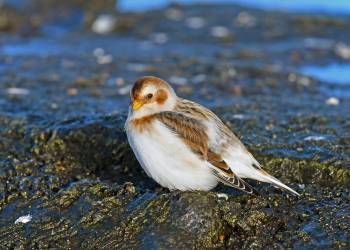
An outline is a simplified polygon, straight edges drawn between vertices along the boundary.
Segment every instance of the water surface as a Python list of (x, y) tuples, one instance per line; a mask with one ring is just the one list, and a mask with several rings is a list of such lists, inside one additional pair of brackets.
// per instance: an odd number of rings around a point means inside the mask
[(311, 12), (339, 14), (350, 14), (350, 1), (346, 0), (335, 0), (331, 1), (325, 0), (311, 0), (307, 1), (301, 0), (282, 0), (278, 1), (272, 0), (248, 0), (250, 1), (242, 0), (177, 0), (173, 1), (167, 0), (155, 0), (151, 1), (143, 0), (136, 0), (132, 1), (128, 0), (118, 0), (118, 8), (122, 11), (142, 11), (165, 7), (171, 3), (190, 4), (199, 4), (203, 3), (208, 4), (237, 4), (245, 6), (267, 10), (278, 10), (298, 12)]

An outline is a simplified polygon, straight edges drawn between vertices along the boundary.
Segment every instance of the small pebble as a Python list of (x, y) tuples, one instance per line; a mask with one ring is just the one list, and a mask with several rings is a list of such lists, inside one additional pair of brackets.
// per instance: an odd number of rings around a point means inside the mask
[(319, 141), (326, 140), (326, 137), (322, 136), (309, 136), (303, 139), (306, 141)]
[(288, 80), (291, 82), (295, 82), (297, 79), (297, 75), (294, 73), (290, 73), (288, 76)]
[(51, 108), (54, 109), (58, 109), (59, 107), (57, 103), (51, 103)]
[(97, 57), (97, 60), (98, 64), (108, 64), (112, 62), (113, 61), (113, 57), (111, 55), (107, 54), (105, 55), (104, 55)]
[(199, 29), (204, 27), (205, 26), (205, 22), (204, 18), (200, 17), (190, 17), (185, 20), (185, 22), (187, 26), (188, 27), (192, 29)]
[(331, 105), (335, 106), (339, 105), (340, 102), (338, 98), (334, 97), (331, 97), (327, 99), (326, 102), (327, 105)]
[(338, 43), (335, 45), (335, 49), (334, 49), (336, 54), (340, 57), (347, 60), (348, 59), (350, 59), (350, 46), (349, 46), (344, 43)]
[(106, 54), (104, 49), (100, 48), (95, 48), (93, 52), (93, 54), (97, 59), (98, 64), (108, 64), (112, 62), (113, 60), (113, 59), (112, 55), (108, 54)]
[(223, 26), (216, 26), (211, 28), (210, 33), (213, 37), (220, 38), (224, 38), (229, 36), (230, 34), (230, 33), (229, 29)]
[(180, 85), (186, 85), (188, 83), (186, 78), (182, 77), (175, 76), (171, 76), (169, 79), (169, 81), (171, 84)]
[(115, 82), (118, 87), (119, 85), (119, 87), (124, 85), (125, 84), (125, 80), (123, 78), (119, 77), (115, 79)]
[(193, 88), (187, 85), (184, 85), (180, 86), (177, 90), (178, 92), (182, 94), (189, 95), (193, 94)]
[(231, 78), (233, 78), (237, 75), (237, 71), (233, 68), (229, 68), (227, 71), (227, 76)]
[(155, 43), (159, 44), (163, 44), (167, 42), (168, 40), (168, 36), (164, 33), (155, 33), (152, 35), (152, 39)]
[(95, 97), (99, 97), (102, 96), (101, 90), (100, 92), (99, 90), (94, 88), (95, 89), (91, 89), (90, 91), (90, 95)]
[(306, 87), (310, 86), (310, 85), (312, 82), (311, 78), (310, 78), (306, 76), (300, 76), (294, 73), (290, 73), (288, 76), (288, 81), (293, 82), (298, 82), (296, 83)]
[(93, 52), (93, 55), (96, 57), (102, 56), (106, 53), (105, 52), (103, 48), (95, 48)]
[(21, 223), (25, 224), (31, 221), (32, 220), (32, 216), (29, 214), (27, 215), (25, 215), (18, 218), (14, 223), (17, 224)]
[(244, 12), (240, 12), (236, 18), (235, 21), (236, 22), (238, 26), (243, 27), (248, 27), (246, 28), (253, 27), (256, 25), (256, 18), (252, 15), (247, 12), (243, 11)]
[(149, 66), (145, 64), (134, 63), (130, 63), (128, 64), (127, 65), (127, 69), (131, 71), (140, 72), (144, 72), (148, 70), (149, 68)]
[(305, 76), (301, 76), (298, 80), (298, 83), (304, 86), (309, 86), (311, 84), (311, 80), (310, 78)]
[(92, 25), (92, 31), (98, 34), (107, 34), (111, 32), (112, 32), (115, 27), (116, 22), (116, 18), (114, 16), (106, 14), (101, 14), (103, 15), (98, 16)]
[(165, 14), (166, 16), (169, 20), (178, 21), (182, 20), (184, 16), (183, 12), (177, 9), (173, 8), (172, 8), (168, 10), (167, 10)]
[(70, 96), (74, 96), (78, 95), (78, 89), (76, 88), (70, 88), (67, 90), (67, 94)]
[(274, 126), (271, 122), (269, 125), (268, 123), (265, 127), (265, 129), (269, 131), (272, 130), (273, 130)]
[(74, 68), (76, 66), (75, 62), (70, 60), (64, 59), (63, 59), (61, 63), (64, 68), (69, 68), (67, 69)]
[(31, 92), (27, 89), (23, 88), (12, 87), (14, 88), (7, 88), (6, 91), (8, 94), (13, 95), (27, 95)]
[(117, 92), (119, 92), (117, 93), (121, 95), (125, 95), (129, 94), (131, 89), (132, 89), (132, 85), (128, 84), (130, 85), (127, 85), (123, 87), (119, 88)]
[(78, 77), (74, 82), (74, 84), (76, 84), (80, 86), (85, 86), (89, 84), (88, 82), (89, 82), (85, 77), (79, 76)]
[(204, 82), (206, 80), (207, 76), (204, 74), (199, 74), (195, 76), (190, 80), (195, 84), (198, 84)]
[(228, 195), (224, 193), (218, 193), (216, 194), (218, 198), (225, 198), (223, 199), (228, 200)]
[(233, 86), (233, 87), (229, 89), (229, 92), (233, 94), (234, 95), (238, 96), (242, 95), (242, 87), (238, 85), (237, 85)]
[(135, 186), (132, 184), (134, 183), (128, 182), (125, 184), (125, 189), (127, 193), (131, 193), (131, 194), (136, 192)]
[(245, 115), (241, 114), (237, 114), (233, 115), (234, 120), (235, 119), (237, 119), (241, 120), (245, 118)]

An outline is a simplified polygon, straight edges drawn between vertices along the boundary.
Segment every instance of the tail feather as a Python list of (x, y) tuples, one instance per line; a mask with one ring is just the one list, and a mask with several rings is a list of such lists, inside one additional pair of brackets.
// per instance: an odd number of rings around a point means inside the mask
[(227, 176), (226, 174), (222, 172), (217, 169), (213, 169), (214, 176), (215, 175), (218, 179), (219, 181), (228, 186), (230, 186), (240, 190), (249, 194), (253, 194), (256, 196), (260, 196), (260, 193), (256, 190), (253, 187), (243, 180), (236, 175), (232, 173), (232, 175), (231, 176)]

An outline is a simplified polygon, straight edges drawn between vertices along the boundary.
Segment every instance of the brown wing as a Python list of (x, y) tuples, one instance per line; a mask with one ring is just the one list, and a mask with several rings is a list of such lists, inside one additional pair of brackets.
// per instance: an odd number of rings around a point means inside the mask
[(162, 112), (157, 114), (157, 118), (170, 129), (174, 132), (179, 135), (179, 136), (189, 147), (189, 148), (201, 158), (207, 160), (208, 144), (208, 137), (206, 133), (206, 130), (203, 124), (199, 121), (195, 119), (176, 112), (166, 111), (168, 112)]
[(217, 168), (224, 172), (229, 176), (232, 176), (233, 174), (232, 170), (230, 168), (227, 164), (221, 157), (221, 156), (215, 153), (210, 150), (209, 149), (207, 156), (207, 161)]
[(184, 114), (195, 119), (205, 121), (211, 120), (217, 124), (218, 131), (217, 132), (221, 138), (219, 143), (215, 140), (210, 140), (209, 138), (209, 142), (208, 149), (220, 154), (226, 151), (228, 145), (235, 145), (235, 148), (239, 150), (245, 155), (246, 153), (247, 161), (250, 161), (252, 166), (258, 170), (262, 170), (260, 165), (249, 151), (245, 147), (242, 143), (236, 136), (221, 120), (221, 119), (208, 109), (194, 102), (184, 99), (179, 98), (179, 100), (174, 108), (175, 112)]
[(221, 157), (221, 156), (213, 152), (208, 149), (208, 137), (206, 133), (206, 129), (204, 125), (199, 121), (193, 118), (180, 113), (167, 111), (168, 112), (162, 112), (156, 115), (156, 118), (160, 120), (164, 124), (181, 138), (189, 147), (189, 148), (201, 158), (208, 161), (213, 167), (213, 172), (218, 179), (220, 181), (225, 184), (251, 194), (256, 193), (256, 192), (251, 186), (234, 174), (230, 168), (227, 164)]

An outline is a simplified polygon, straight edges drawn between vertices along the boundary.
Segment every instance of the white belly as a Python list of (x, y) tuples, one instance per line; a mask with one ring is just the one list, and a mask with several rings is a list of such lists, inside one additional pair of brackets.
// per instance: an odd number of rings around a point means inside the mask
[(202, 160), (189, 149), (183, 142), (183, 141), (174, 134), (159, 121), (154, 121), (150, 130), (144, 129), (141, 133), (134, 129), (127, 122), (126, 127), (128, 140), (139, 162), (146, 173), (161, 185), (170, 189), (189, 190), (209, 190), (217, 185), (217, 179), (212, 173), (206, 162)]

